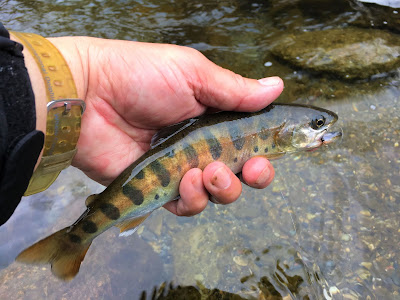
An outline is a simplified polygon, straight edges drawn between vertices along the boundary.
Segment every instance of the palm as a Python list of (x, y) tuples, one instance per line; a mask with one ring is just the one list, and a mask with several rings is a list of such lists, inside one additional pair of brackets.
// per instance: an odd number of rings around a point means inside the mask
[[(78, 152), (74, 160), (74, 165), (81, 169), (91, 178), (105, 185), (109, 184), (122, 170), (148, 150), (151, 138), (158, 129), (204, 112), (205, 106), (197, 101), (190, 82), (187, 82), (187, 76), (180, 71), (183, 65), (188, 72), (196, 73), (192, 64), (181, 60), (179, 69), (169, 57), (143, 51), (143, 56), (136, 56), (129, 61), (126, 61), (127, 54), (123, 52), (113, 55), (113, 66), (119, 67), (107, 73), (95, 70), (91, 73), (103, 75), (90, 77), (86, 101), (87, 108), (82, 121), (82, 130), (79, 142)], [(154, 56), (158, 58), (156, 65), (141, 65), (142, 61), (150, 61)], [(110, 54), (105, 51), (100, 54), (109, 58)], [(108, 66), (91, 64), (100, 69)]]

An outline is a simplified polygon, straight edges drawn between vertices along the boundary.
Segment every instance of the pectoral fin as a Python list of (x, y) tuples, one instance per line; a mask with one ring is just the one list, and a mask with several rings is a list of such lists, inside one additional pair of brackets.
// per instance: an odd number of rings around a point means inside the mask
[(195, 123), (198, 119), (199, 118), (190, 118), (192, 119), (185, 120), (179, 123), (168, 126), (163, 128), (155, 134), (152, 138), (150, 146), (153, 148), (158, 145), (164, 142), (184, 129), (189, 126), (190, 126)]
[(132, 219), (129, 219), (122, 222), (116, 225), (116, 227), (120, 228), (120, 232), (119, 236), (128, 236), (132, 234), (136, 231), (138, 227), (151, 213), (146, 214), (146, 215)]
[(85, 203), (88, 208), (94, 201), (97, 197), (97, 195), (95, 194), (88, 196), (85, 202)]
[(277, 159), (285, 155), (287, 153), (285, 152), (279, 152), (281, 153), (277, 153), (262, 155), (265, 157), (269, 160)]

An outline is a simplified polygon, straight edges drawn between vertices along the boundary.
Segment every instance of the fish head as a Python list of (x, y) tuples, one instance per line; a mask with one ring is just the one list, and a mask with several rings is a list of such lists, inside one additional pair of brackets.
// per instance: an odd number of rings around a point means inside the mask
[(285, 119), (281, 128), (276, 136), (275, 142), (278, 146), (280, 151), (285, 152), (294, 152), (306, 150), (310, 151), (333, 142), (342, 137), (342, 131), (332, 132), (327, 131), (337, 122), (338, 118), (337, 114), (331, 111), (321, 108), (303, 105), (295, 105), (292, 110), (288, 105), (287, 114), (285, 113)]

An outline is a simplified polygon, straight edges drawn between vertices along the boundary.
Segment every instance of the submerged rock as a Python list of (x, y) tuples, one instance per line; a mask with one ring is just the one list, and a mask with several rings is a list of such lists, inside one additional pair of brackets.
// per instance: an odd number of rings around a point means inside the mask
[(273, 54), (295, 66), (320, 73), (330, 73), (347, 79), (368, 78), (374, 75), (391, 71), (400, 66), (400, 37), (396, 35), (380, 30), (370, 30), (354, 28), (346, 28), (344, 29), (332, 29), (320, 31), (306, 32), (294, 35), (294, 34), (287, 35), (280, 39), (272, 49)]

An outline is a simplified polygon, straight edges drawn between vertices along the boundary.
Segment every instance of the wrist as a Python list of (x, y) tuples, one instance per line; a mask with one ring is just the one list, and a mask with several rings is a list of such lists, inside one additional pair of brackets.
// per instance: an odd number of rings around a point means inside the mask
[[(83, 37), (61, 37), (57, 38), (47, 38), (61, 53), (66, 61), (71, 72), (75, 83), (79, 99), (85, 99), (86, 97), (88, 79), (88, 66), (86, 57), (85, 50), (88, 47), (87, 38)], [(46, 96), (46, 88), (44, 80), (39, 68), (30, 51), (24, 46), (23, 52), (25, 60), (25, 64), (30, 78), (35, 97), (37, 120), (36, 129), (41, 131), (46, 132), (47, 103)], [(10, 39), (22, 43), (22, 41), (12, 34), (10, 34)], [(77, 48), (79, 43), (81, 49)], [(82, 47), (84, 44), (86, 47)]]
[(58, 50), (62, 55), (67, 63), (74, 80), (78, 96), (78, 98), (85, 101), (88, 87), (88, 81), (89, 67), (88, 58), (89, 38), (85, 37), (53, 37), (51, 38), (47, 38)]
[[(87, 49), (87, 38), (83, 37), (62, 37), (58, 38), (47, 38), (60, 52), (64, 57), (72, 74), (76, 87), (79, 99), (85, 100), (87, 91), (88, 81), (88, 66), (86, 56), (84, 50), (77, 47), (77, 44), (81, 45), (86, 45), (86, 47), (82, 47)], [(30, 51), (24, 46), (23, 52), (25, 60), (25, 64), (30, 78), (33, 91), (35, 96), (36, 116), (36, 129), (46, 133), (47, 105), (46, 88), (44, 80), (39, 68)], [(10, 33), (10, 39), (22, 43), (17, 37)], [(39, 157), (38, 162), (41, 161)]]
[[(47, 103), (46, 98), (46, 90), (43, 78), (41, 74), (40, 70), (33, 57), (31, 53), (24, 46), (23, 53), (25, 61), (25, 65), (30, 79), (32, 88), (35, 96), (36, 120), (36, 130), (42, 131), (44, 134), (46, 131), (46, 123), (47, 111), (46, 107)], [(12, 34), (10, 34), (10, 39), (20, 43), (22, 42)], [(43, 152), (43, 148), (36, 163), (35, 168), (36, 169), (41, 159)]]

